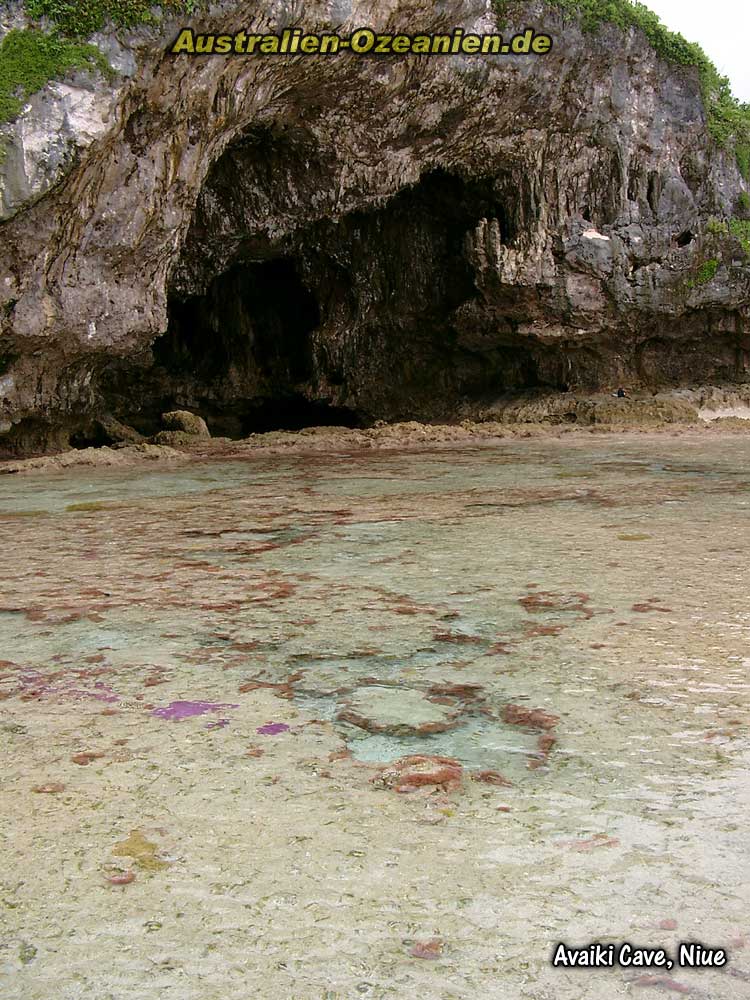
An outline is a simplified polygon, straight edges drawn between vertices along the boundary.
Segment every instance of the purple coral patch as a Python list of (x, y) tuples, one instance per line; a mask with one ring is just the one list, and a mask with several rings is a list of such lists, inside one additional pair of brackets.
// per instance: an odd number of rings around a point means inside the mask
[(257, 733), (264, 735), (277, 735), (286, 732), (290, 730), (290, 726), (283, 723), (269, 723), (257, 729)]

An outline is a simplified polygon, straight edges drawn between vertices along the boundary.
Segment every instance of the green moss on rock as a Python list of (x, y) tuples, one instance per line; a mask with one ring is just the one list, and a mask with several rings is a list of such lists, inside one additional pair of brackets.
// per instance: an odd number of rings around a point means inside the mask
[(740, 242), (746, 255), (750, 257), (750, 219), (745, 219), (735, 217), (725, 220), (721, 220), (714, 218), (710, 219), (706, 230), (712, 235), (716, 236), (733, 237)]
[[(26, 0), (25, 5), (28, 15), (34, 19), (47, 18), (61, 33), (73, 37), (87, 37), (103, 28), (108, 21), (118, 26), (127, 28), (159, 21), (154, 12), (154, 3), (149, 0)], [(190, 14), (199, 6), (197, 0), (162, 0), (159, 6), (167, 12)]]
[(705, 285), (711, 282), (715, 276), (719, 266), (719, 262), (717, 258), (713, 258), (703, 262), (699, 267), (695, 279), (695, 284), (699, 286)]
[(60, 78), (74, 68), (96, 68), (106, 73), (112, 73), (109, 65), (100, 51), (94, 46), (66, 39), (35, 29), (9, 31), (0, 45), (0, 123), (9, 121), (18, 115), (27, 99), (47, 84), (50, 80)]
[(746, 254), (750, 257), (750, 220), (735, 218), (731, 218), (728, 225), (730, 234), (736, 238), (741, 244)]

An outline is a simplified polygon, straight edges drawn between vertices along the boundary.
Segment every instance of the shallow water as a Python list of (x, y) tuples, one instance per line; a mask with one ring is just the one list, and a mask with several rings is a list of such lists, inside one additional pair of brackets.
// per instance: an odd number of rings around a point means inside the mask
[[(0, 971), (4, 998), (117, 998), (378, 997), (607, 998), (625, 995), (750, 998), (750, 849), (747, 844), (749, 680), (750, 439), (694, 436), (512, 441), (475, 449), (256, 458), (162, 470), (80, 471), (1, 479), (0, 730), (5, 748)], [(552, 945), (561, 940), (579, 946), (595, 940), (674, 948), (679, 940), (695, 940), (731, 951), (726, 969), (564, 971), (550, 967)], [(462, 788), (401, 795), (377, 780), (380, 766), (412, 753), (447, 754), (464, 764)], [(509, 722), (508, 704), (560, 717), (552, 729)], [(443, 940), (435, 962), (411, 956), (414, 941)], [(503, 788), (472, 779), (485, 770), (499, 771), (513, 784)], [(133, 870), (133, 883), (113, 886), (107, 879)], [(545, 731), (557, 741), (540, 753)]]

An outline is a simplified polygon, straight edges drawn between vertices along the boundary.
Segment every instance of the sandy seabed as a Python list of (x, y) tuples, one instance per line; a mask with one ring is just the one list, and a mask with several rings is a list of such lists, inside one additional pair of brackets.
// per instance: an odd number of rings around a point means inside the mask
[[(0, 480), (3, 585), (0, 600), (0, 727), (4, 748), (0, 906), (2, 995), (13, 1000), (419, 997), (581, 1000), (679, 995), (715, 1000), (750, 997), (748, 706), (750, 438), (738, 428), (604, 435), (589, 432), (477, 438), (470, 427), (421, 438), (415, 424), (410, 433), (381, 428), (379, 444), (357, 445), (359, 432), (322, 432), (197, 446), (193, 452), (112, 450), (122, 463), (106, 467), (44, 459)], [(555, 943), (624, 942), (670, 950), (686, 939), (729, 950), (724, 970), (554, 970), (549, 961)], [(455, 761), (437, 782), (399, 790), (398, 761), (420, 754)]]

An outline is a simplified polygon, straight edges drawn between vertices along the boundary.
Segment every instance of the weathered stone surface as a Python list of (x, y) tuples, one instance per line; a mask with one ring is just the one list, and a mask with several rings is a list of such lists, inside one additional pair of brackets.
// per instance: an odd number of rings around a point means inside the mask
[(75, 78), (75, 83), (53, 82), (31, 98), (19, 119), (0, 128), (4, 154), (0, 163), (0, 222), (8, 219), (47, 193), (73, 166), (79, 154), (110, 129), (113, 123), (114, 100), (118, 92), (112, 92), (92, 75), (79, 72)]
[[(48, 182), (58, 181), (45, 197), (3, 224), (0, 250), (0, 437), (11, 450), (26, 450), (79, 433), (104, 410), (151, 436), (165, 408), (191, 409), (224, 435), (329, 421), (356, 426), (379, 419), (449, 419), (477, 412), (504, 393), (536, 388), (585, 391), (731, 382), (748, 377), (750, 269), (739, 241), (708, 229), (711, 216), (732, 216), (744, 184), (732, 154), (716, 149), (708, 137), (697, 72), (660, 60), (640, 33), (604, 26), (592, 35), (541, 2), (521, 3), (512, 28), (533, 24), (555, 36), (553, 51), (545, 57), (337, 58), (164, 57), (177, 24), (100, 39), (120, 72), (113, 84), (98, 83), (94, 108), (65, 118), (71, 133)], [(406, 30), (494, 29), (490, 0), (459, 0), (439, 7), (422, 1), (271, 3), (263, 7), (240, 0), (214, 5), (203, 27), (215, 30), (258, 23), (275, 30), (299, 16), (303, 25), (401, 26)], [(50, 162), (61, 120), (43, 93), (18, 125)], [(5, 190), (15, 206), (42, 193), (32, 165)], [(18, 136), (8, 161), (31, 162)], [(718, 262), (710, 281), (695, 280), (708, 259)]]
[(123, 423), (110, 416), (106, 415), (99, 419), (99, 425), (103, 434), (107, 439), (108, 443), (115, 444), (137, 444), (143, 442), (143, 436), (133, 428)]
[(211, 436), (206, 423), (201, 417), (187, 411), (173, 411), (162, 415), (162, 422), (167, 431), (183, 432), (188, 435), (206, 438)]
[(74, 466), (106, 467), (111, 466), (130, 466), (145, 461), (175, 461), (183, 458), (182, 454), (172, 448), (147, 444), (143, 444), (115, 450), (107, 447), (70, 451), (57, 455), (25, 459), (13, 462), (0, 463), (0, 475), (28, 473), (39, 471), (56, 471)]
[(526, 393), (519, 396), (506, 396), (485, 407), (481, 412), (482, 418), (514, 424), (521, 423), (554, 423), (571, 422), (586, 426), (597, 424), (632, 427), (660, 426), (672, 423), (687, 425), (696, 423), (699, 418), (699, 409), (694, 396), (679, 396), (666, 392), (634, 398), (613, 398), (611, 394), (591, 395), (571, 393), (551, 393), (547, 391)]

